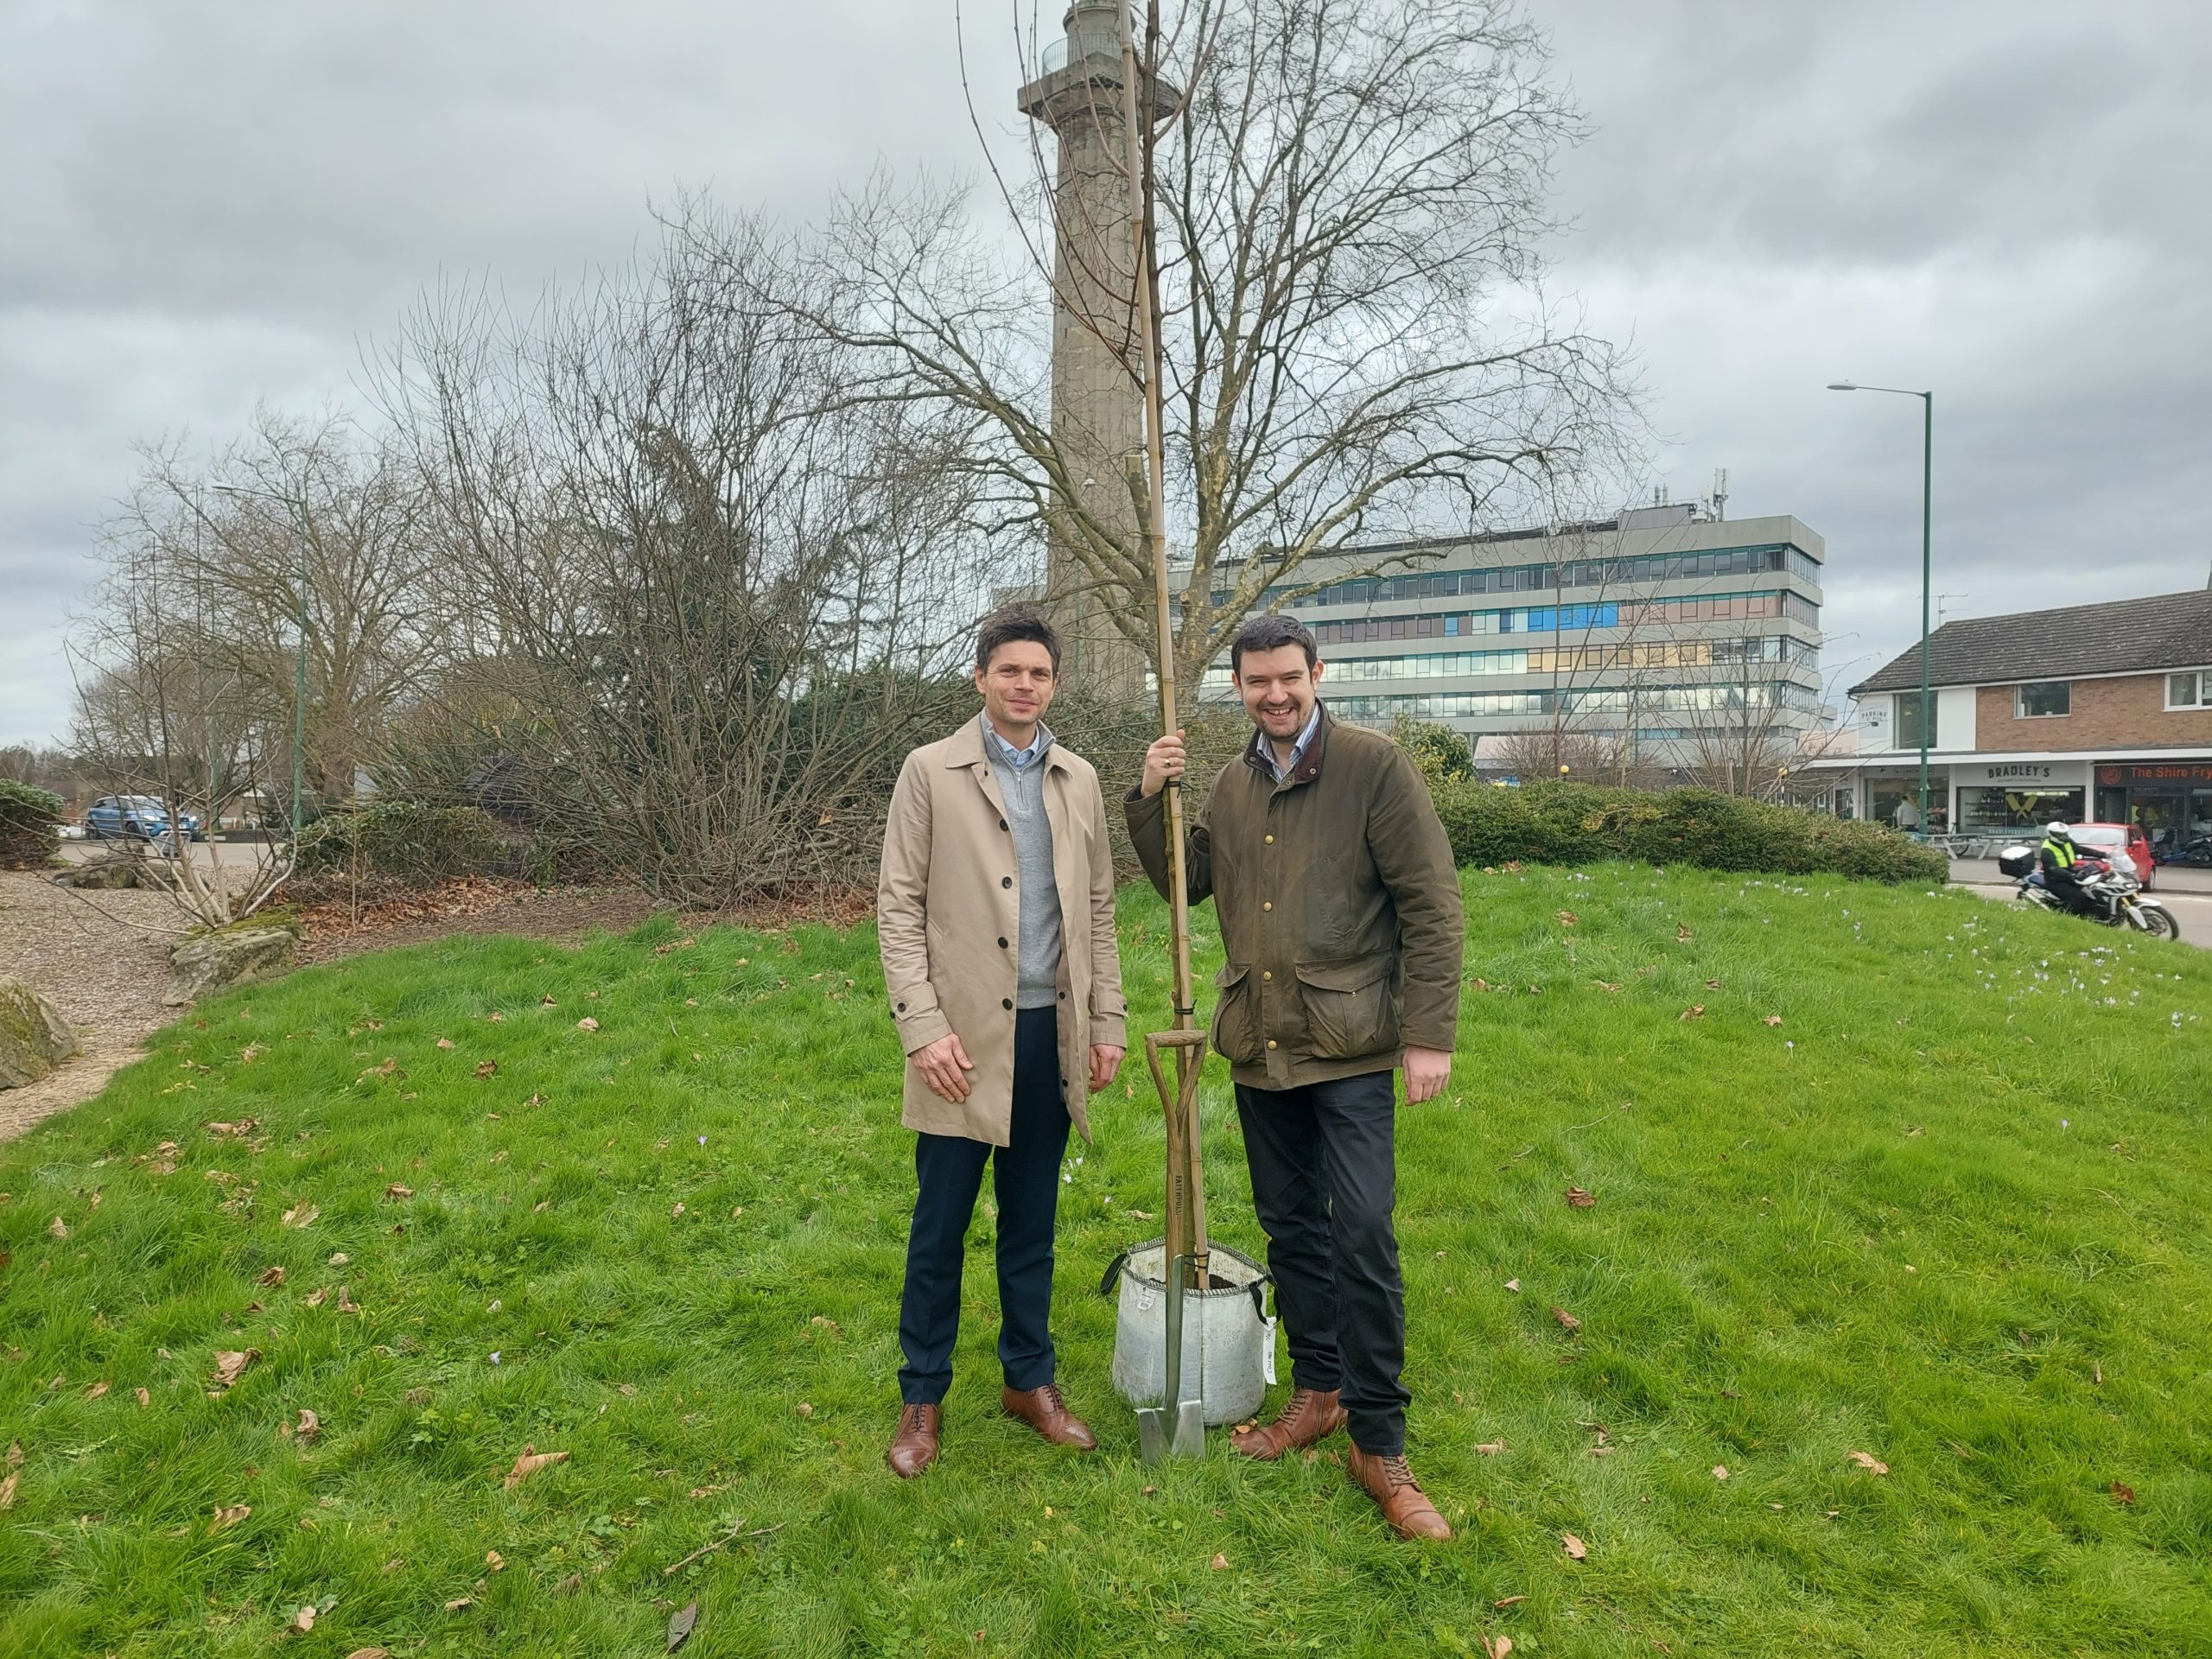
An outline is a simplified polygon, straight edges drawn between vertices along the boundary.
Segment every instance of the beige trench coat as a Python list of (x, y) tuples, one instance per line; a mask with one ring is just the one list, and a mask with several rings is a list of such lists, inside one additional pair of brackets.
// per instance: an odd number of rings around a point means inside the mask
[[(911, 753), (893, 791), (885, 834), (879, 886), (880, 947), (890, 1010), (906, 1055), (956, 1031), (975, 1067), (969, 1099), (955, 1104), (931, 1090), (909, 1058), (905, 1069), (903, 1124), (916, 1130), (1007, 1146), (1011, 1120), (1020, 887), (1018, 862), (1000, 791), (986, 756), (979, 719), (971, 719), (949, 738)], [(1044, 802), (1051, 830), (1062, 925), (1058, 1036), (1062, 1090), (1073, 1126), (1087, 1140), (1088, 1051), (1092, 1045), (1125, 1046), (1125, 1011), (1114, 926), (1114, 875), (1100, 785), (1090, 763), (1056, 742), (1045, 755)]]

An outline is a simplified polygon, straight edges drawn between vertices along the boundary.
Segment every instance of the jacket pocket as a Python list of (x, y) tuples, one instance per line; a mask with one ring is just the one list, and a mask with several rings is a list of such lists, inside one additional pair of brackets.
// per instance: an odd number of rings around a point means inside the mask
[(1294, 965), (1305, 1009), (1309, 1054), (1319, 1059), (1349, 1059), (1382, 1053), (1398, 1046), (1399, 1022), (1390, 983), (1393, 957), (1388, 953), (1343, 963)]
[(1214, 978), (1218, 997), (1211, 1024), (1211, 1040), (1215, 1049), (1233, 1065), (1256, 1065), (1262, 1054), (1259, 1014), (1250, 982), (1249, 965), (1229, 964), (1219, 970)]

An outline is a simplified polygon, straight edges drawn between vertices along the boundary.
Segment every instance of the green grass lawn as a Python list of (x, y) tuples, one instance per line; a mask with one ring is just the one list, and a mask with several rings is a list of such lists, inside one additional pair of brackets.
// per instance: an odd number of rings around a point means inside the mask
[[(576, 947), (464, 938), (307, 972), (203, 1005), (94, 1102), (0, 1149), (0, 1438), (22, 1448), (0, 1533), (0, 1654), (645, 1655), (696, 1599), (691, 1654), (1480, 1653), (1497, 1636), (1533, 1655), (2212, 1653), (2211, 965), (2205, 956), (1964, 895), (1611, 866), (1469, 875), (1469, 988), (1452, 1087), (1400, 1118), (1400, 1222), (1408, 1290), (1412, 1459), (1460, 1535), (1426, 1549), (1390, 1541), (1331, 1447), (1314, 1462), (1140, 1465), (1132, 1414), (1109, 1390), (1112, 1306), (1090, 1293), (1115, 1250), (1156, 1230), (1163, 1138), (1149, 1084), (1133, 1066), (1094, 1107), (1098, 1138), (1065, 1171), (1057, 1319), (1065, 1390), (1105, 1443), (1090, 1458), (1052, 1449), (998, 1415), (988, 1211), (978, 1216), (944, 1464), (909, 1487), (880, 1461), (896, 1410), (896, 1306), (912, 1166), (870, 931), (685, 932), (669, 918)], [(1215, 1235), (1258, 1252), (1225, 1077), (1212, 1078), (1205, 1109)], [(1138, 1024), (1164, 1009), (1163, 909), (1132, 891), (1122, 915)], [(569, 1459), (502, 1486), (525, 1445)], [(671, 1575), (663, 1568), (722, 1536), (769, 1528)], [(219, 1389), (216, 1354), (251, 1351), (241, 1377)]]

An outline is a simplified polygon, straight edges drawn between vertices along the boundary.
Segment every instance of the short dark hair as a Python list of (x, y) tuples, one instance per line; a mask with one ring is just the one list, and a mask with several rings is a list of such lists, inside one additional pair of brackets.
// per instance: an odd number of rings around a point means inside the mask
[(1317, 645), (1312, 632), (1294, 617), (1271, 613), (1249, 618), (1239, 628), (1230, 645), (1232, 675), (1241, 673), (1242, 657), (1249, 652), (1265, 652), (1295, 644), (1302, 649), (1310, 671), (1318, 662)]
[(1019, 603), (1004, 607), (985, 616), (979, 625), (976, 663), (977, 671), (987, 671), (995, 651), (1004, 645), (1021, 640), (1044, 645), (1049, 654), (1056, 677), (1063, 658), (1061, 635), (1040, 607), (1032, 603)]

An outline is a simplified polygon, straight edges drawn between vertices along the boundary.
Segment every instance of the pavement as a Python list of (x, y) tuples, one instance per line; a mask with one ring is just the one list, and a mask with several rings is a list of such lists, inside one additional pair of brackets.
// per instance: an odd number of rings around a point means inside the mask
[[(2167, 906), (2180, 926), (2182, 942), (2202, 949), (2212, 949), (2212, 870), (2162, 865), (2155, 873), (2151, 893)], [(1994, 861), (1955, 860), (1951, 866), (1951, 884), (1963, 887), (1993, 899), (2007, 903), (2013, 900), (2013, 881), (1999, 872)]]

